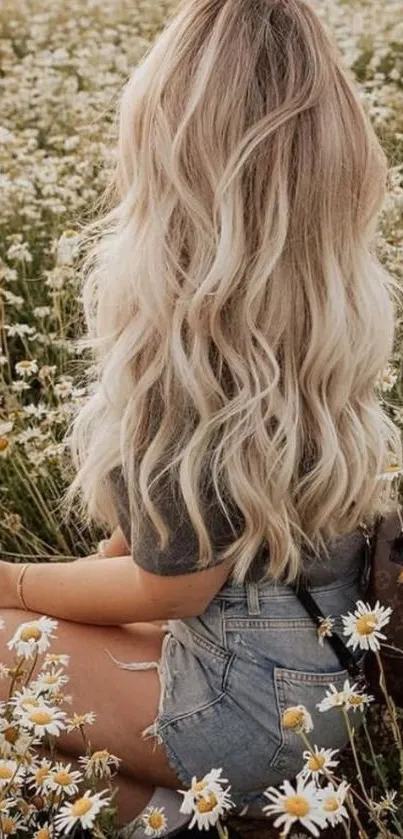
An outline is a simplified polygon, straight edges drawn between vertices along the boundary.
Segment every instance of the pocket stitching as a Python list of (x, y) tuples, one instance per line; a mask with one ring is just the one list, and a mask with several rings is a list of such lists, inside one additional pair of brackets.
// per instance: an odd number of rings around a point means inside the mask
[(222, 700), (226, 694), (222, 691), (217, 697), (205, 704), (192, 710), (182, 714), (176, 716), (171, 719), (164, 720), (164, 715), (161, 716), (158, 727), (161, 731), (173, 724), (179, 721), (187, 718), (192, 717), (201, 712), (203, 712), (214, 706), (218, 702)]
[(275, 667), (275, 677), (277, 673), (283, 684), (288, 682), (290, 685), (303, 683), (316, 684), (319, 686), (327, 685), (328, 686), (336, 680), (344, 682), (348, 677), (348, 672), (345, 670), (341, 670), (329, 672), (314, 671), (306, 671)]
[[(225, 629), (229, 631), (238, 629), (243, 630), (247, 630), (272, 629), (277, 631), (298, 629), (311, 630), (315, 628), (311, 618), (297, 618), (293, 619), (273, 618), (264, 619), (258, 618), (254, 619), (248, 618), (224, 618)], [(334, 619), (335, 625), (341, 629), (342, 627), (342, 620)]]
[[(334, 671), (331, 673), (327, 673), (290, 670), (283, 668), (275, 667), (273, 672), (274, 690), (279, 723), (279, 728), (281, 740), (276, 750), (269, 763), (270, 767), (281, 771), (281, 757), (287, 757), (287, 750), (291, 744), (287, 741), (286, 734), (282, 721), (283, 714), (286, 706), (285, 685), (313, 684), (319, 687), (328, 686), (333, 683), (343, 683), (348, 677), (348, 672), (344, 670)], [(284, 674), (288, 674), (284, 678)]]
[(197, 633), (192, 627), (188, 626), (190, 633), (191, 637), (197, 645), (214, 655), (216, 655), (225, 661), (229, 658), (230, 653), (221, 648), (217, 645)]

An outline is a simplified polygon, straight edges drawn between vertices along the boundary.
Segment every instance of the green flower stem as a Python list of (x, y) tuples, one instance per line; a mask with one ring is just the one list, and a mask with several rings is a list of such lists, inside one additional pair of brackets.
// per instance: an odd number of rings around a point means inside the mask
[(369, 808), (370, 806), (370, 799), (366, 790), (363, 775), (356, 748), (354, 732), (351, 726), (350, 720), (348, 716), (348, 713), (345, 708), (342, 708), (343, 715), (344, 717), (348, 735), (352, 750), (354, 761), (356, 767), (357, 775), (361, 790), (363, 794), (366, 803)]
[(25, 661), (24, 656), (19, 660), (17, 659), (16, 665), (14, 669), (14, 674), (11, 680), (8, 697), (7, 702), (8, 703), (12, 697), (15, 685), (21, 672), (24, 672), (23, 667), (21, 670), (21, 666)]
[[(353, 818), (357, 826), (360, 837), (360, 839), (369, 839), (367, 834), (364, 829), (359, 818), (357, 811), (354, 805), (353, 796), (354, 794), (360, 802), (366, 806), (367, 806), (367, 801), (362, 799), (355, 791), (351, 790), (346, 794), (346, 802)], [(301, 731), (299, 733), (302, 740), (312, 755), (316, 754), (305, 732)], [(324, 775), (330, 782), (334, 781), (341, 783), (342, 779), (338, 779), (332, 773), (324, 771)]]
[(387, 690), (386, 683), (385, 674), (381, 658), (379, 651), (376, 651), (375, 653), (380, 673), (380, 679), (379, 683), (382, 691), (385, 698), (390, 718), (392, 732), (397, 746), (399, 750), (401, 771), (403, 774), (403, 763), (402, 759), (403, 747), (402, 739), (397, 718), (395, 705)]
[(347, 839), (351, 839), (351, 833), (350, 828), (348, 822), (347, 822), (343, 820), (342, 823), (343, 828)]
[(24, 684), (25, 688), (29, 683), (33, 675), (38, 659), (38, 651), (36, 651), (34, 656), (34, 660), (32, 665), (29, 671), (26, 679)]
[(219, 819), (218, 819), (215, 826), (219, 835), (220, 839), (229, 839), (228, 829), (224, 826), (221, 823)]
[[(371, 757), (373, 764), (382, 784), (383, 789), (386, 795), (388, 793), (388, 789), (387, 782), (375, 752), (364, 714), (362, 722), (367, 741), (370, 751)], [(393, 812), (391, 812), (392, 820), (397, 830), (399, 835), (403, 837), (403, 829), (402, 825), (398, 822)]]
[(385, 839), (387, 839), (389, 832), (375, 814), (372, 809), (371, 800), (367, 793), (357, 752), (355, 742), (355, 736), (348, 715), (348, 713), (344, 707), (342, 710), (351, 746), (358, 779), (364, 799), (364, 803), (370, 813), (372, 819), (379, 829), (381, 836), (385, 836)]

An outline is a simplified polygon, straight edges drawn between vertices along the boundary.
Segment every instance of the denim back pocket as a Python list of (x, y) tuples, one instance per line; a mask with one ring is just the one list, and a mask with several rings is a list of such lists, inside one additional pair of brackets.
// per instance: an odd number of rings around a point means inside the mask
[(225, 696), (227, 676), (234, 657), (220, 646), (190, 626), (188, 621), (172, 620), (169, 623), (170, 636), (166, 649), (164, 668), (165, 696), (164, 709), (161, 715), (161, 724), (165, 725), (211, 708)]
[[(271, 767), (279, 771), (286, 777), (293, 777), (303, 768), (303, 760), (302, 753), (306, 748), (300, 735), (283, 725), (283, 714), (287, 708), (304, 704), (312, 718), (313, 728), (308, 737), (311, 744), (326, 748), (341, 749), (346, 745), (348, 738), (346, 724), (342, 710), (336, 707), (323, 712), (316, 707), (325, 697), (330, 685), (334, 686), (337, 692), (342, 692), (345, 680), (350, 678), (345, 670), (323, 673), (295, 670), (276, 667), (274, 671), (274, 682), (278, 716), (278, 723), (281, 737), (280, 744), (270, 763)], [(361, 718), (359, 711), (353, 712), (358, 725)]]

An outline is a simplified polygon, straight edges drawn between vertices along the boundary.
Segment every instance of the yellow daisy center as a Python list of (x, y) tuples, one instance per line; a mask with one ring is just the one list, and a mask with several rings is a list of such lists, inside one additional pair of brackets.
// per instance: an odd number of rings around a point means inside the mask
[(304, 713), (301, 709), (292, 708), (285, 711), (283, 715), (283, 725), (285, 728), (289, 728), (293, 729), (299, 727), (303, 723), (304, 719)]
[(76, 817), (80, 817), (86, 814), (92, 809), (93, 805), (91, 801), (87, 798), (82, 797), (75, 802), (72, 807), (71, 814)]
[(199, 812), (202, 813), (212, 812), (217, 805), (217, 797), (212, 793), (206, 798), (202, 798), (197, 802), (196, 806)]
[(354, 706), (360, 706), (363, 702), (363, 700), (361, 696), (353, 694), (349, 698), (349, 703)]
[(1, 824), (3, 832), (6, 834), (10, 834), (15, 831), (14, 830), (15, 826), (15, 821), (12, 817), (8, 816), (2, 816), (1, 820)]
[(205, 787), (206, 784), (204, 780), (200, 781), (197, 781), (197, 782), (193, 784), (192, 789), (194, 792), (198, 792), (202, 791)]
[(337, 799), (335, 798), (328, 798), (324, 804), (324, 808), (325, 812), (336, 812), (339, 808), (339, 803)]
[(45, 725), (51, 722), (53, 718), (52, 715), (45, 711), (37, 710), (39, 711), (33, 711), (30, 715), (30, 720), (34, 723), (41, 725)]
[(41, 828), (38, 832), (36, 836), (36, 839), (50, 839), (50, 834), (49, 829), (45, 827), (46, 828)]
[(40, 767), (35, 773), (35, 780), (38, 785), (42, 783), (49, 774), (49, 770), (45, 767)]
[(356, 622), (356, 630), (359, 635), (367, 636), (372, 634), (376, 626), (376, 617), (374, 613), (369, 613), (358, 618)]
[(58, 783), (61, 786), (69, 785), (72, 781), (72, 777), (71, 774), (65, 771), (61, 770), (60, 772), (54, 773), (53, 778), (57, 784)]
[(107, 760), (109, 756), (110, 756), (108, 751), (106, 750), (98, 750), (93, 753), (91, 757), (92, 760), (95, 761)]
[(39, 705), (39, 700), (34, 697), (30, 697), (32, 698), (28, 698), (24, 699), (22, 703), (21, 702), (23, 708), (38, 707)]
[(148, 818), (148, 822), (150, 827), (155, 830), (159, 830), (160, 828), (164, 826), (164, 817), (159, 813), (154, 811), (149, 814)]
[(324, 755), (317, 754), (315, 755), (311, 755), (307, 763), (308, 768), (312, 771), (319, 771), (325, 765), (326, 759)]
[(25, 642), (33, 640), (38, 641), (42, 636), (42, 632), (38, 627), (34, 626), (27, 626), (21, 631), (20, 635), (20, 639)]
[(285, 812), (289, 815), (300, 817), (304, 817), (309, 814), (311, 808), (309, 803), (305, 797), (297, 795), (286, 798), (284, 804), (284, 808)]
[(19, 734), (19, 732), (17, 728), (13, 726), (10, 726), (2, 732), (4, 738), (7, 743), (13, 744), (17, 741)]
[(7, 438), (1, 437), (0, 440), (0, 451), (5, 451), (9, 446), (9, 442)]
[(11, 778), (14, 773), (13, 772), (9, 767), (5, 766), (0, 766), (0, 779), (5, 780)]
[(58, 676), (50, 674), (47, 674), (44, 680), (47, 684), (54, 684), (58, 682), (59, 678)]

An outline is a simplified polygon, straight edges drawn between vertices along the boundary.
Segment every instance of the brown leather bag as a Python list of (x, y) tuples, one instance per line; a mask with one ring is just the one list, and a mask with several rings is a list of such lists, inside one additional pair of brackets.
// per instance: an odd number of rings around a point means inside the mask
[[(386, 686), (389, 694), (398, 706), (403, 707), (403, 515), (401, 505), (386, 515), (378, 517), (372, 533), (363, 528), (367, 543), (368, 586), (365, 599), (373, 606), (378, 600), (381, 606), (390, 606), (393, 611), (389, 622), (383, 631), (387, 638), (381, 645), (380, 655), (385, 674)], [(373, 654), (369, 653), (365, 658), (364, 670), (371, 692), (379, 701), (384, 702), (384, 697), (379, 684), (379, 667)]]

